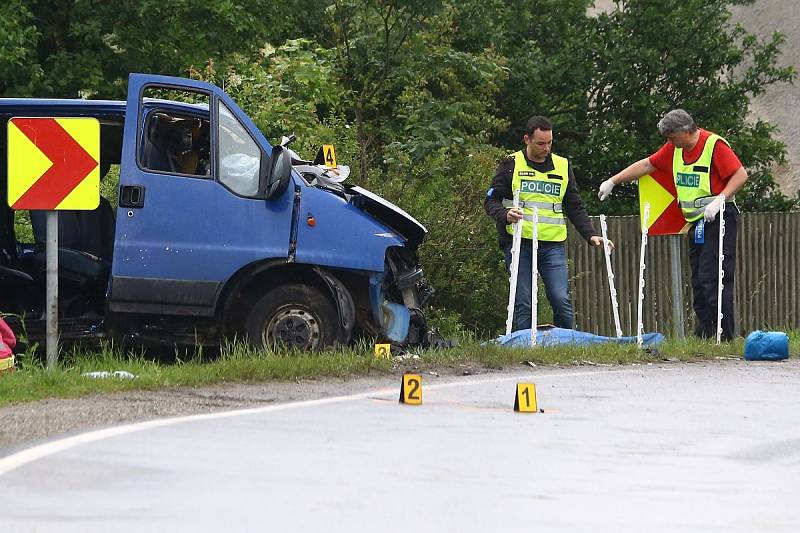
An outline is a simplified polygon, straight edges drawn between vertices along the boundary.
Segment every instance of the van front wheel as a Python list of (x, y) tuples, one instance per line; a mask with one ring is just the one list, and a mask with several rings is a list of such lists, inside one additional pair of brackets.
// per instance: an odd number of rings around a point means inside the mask
[(268, 292), (255, 303), (245, 323), (245, 333), (250, 342), (260, 346), (271, 347), (281, 345), (300, 350), (318, 350), (333, 344), (338, 336), (338, 314), (334, 305), (327, 297), (316, 288), (301, 284), (291, 284), (278, 287)]

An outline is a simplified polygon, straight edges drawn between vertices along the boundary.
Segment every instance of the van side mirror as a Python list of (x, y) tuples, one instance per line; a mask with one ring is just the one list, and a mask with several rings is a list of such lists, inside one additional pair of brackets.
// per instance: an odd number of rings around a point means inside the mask
[(272, 148), (272, 152), (269, 164), (269, 172), (266, 179), (265, 195), (267, 199), (275, 198), (281, 195), (286, 189), (289, 183), (291, 172), (291, 158), (284, 147), (277, 145)]

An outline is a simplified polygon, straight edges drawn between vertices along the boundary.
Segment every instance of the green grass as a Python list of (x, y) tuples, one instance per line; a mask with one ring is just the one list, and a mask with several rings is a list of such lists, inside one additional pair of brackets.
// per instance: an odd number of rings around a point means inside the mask
[[(735, 357), (740, 358), (743, 353), (743, 340), (717, 345), (692, 338), (684, 340), (667, 340), (657, 351), (639, 350), (633, 345), (560, 346), (532, 349), (506, 348), (469, 341), (456, 348), (418, 352), (419, 357), (389, 360), (372, 358), (372, 345), (360, 344), (353, 347), (311, 354), (288, 351), (258, 351), (242, 344), (225, 345), (216, 356), (200, 352), (187, 359), (167, 363), (155, 361), (139, 353), (124, 353), (110, 346), (91, 352), (70, 351), (62, 355), (57, 369), (47, 372), (37, 358), (25, 354), (19, 355), (17, 373), (0, 377), (0, 406), (49, 398), (68, 398), (121, 391), (184, 387), (196, 387), (229, 382), (246, 382), (328, 377), (344, 377), (374, 375), (388, 375), (408, 370), (462, 373), (467, 366), (470, 373), (482, 369), (511, 369), (529, 362), (539, 365), (614, 364), (651, 363)], [(139, 377), (132, 380), (114, 378), (94, 379), (82, 376), (84, 372), (126, 370)], [(790, 333), (790, 352), (796, 356), (800, 353), (800, 335), (795, 331)]]
[[(366, 346), (309, 354), (286, 351), (267, 352), (255, 350), (242, 344), (222, 348), (218, 357), (201, 353), (193, 355), (190, 359), (164, 363), (138, 353), (124, 353), (109, 346), (96, 351), (80, 353), (72, 352), (62, 355), (56, 370), (46, 371), (41, 360), (25, 354), (18, 355), (17, 372), (0, 377), (0, 406), (52, 397), (69, 398), (108, 392), (210, 385), (233, 381), (287, 380), (300, 378), (365, 375), (372, 371), (389, 372), (393, 364), (388, 360), (376, 360), (369, 356)], [(83, 376), (85, 372), (102, 371), (112, 372), (122, 370), (136, 375), (137, 379), (121, 379), (117, 378), (95, 379)]]

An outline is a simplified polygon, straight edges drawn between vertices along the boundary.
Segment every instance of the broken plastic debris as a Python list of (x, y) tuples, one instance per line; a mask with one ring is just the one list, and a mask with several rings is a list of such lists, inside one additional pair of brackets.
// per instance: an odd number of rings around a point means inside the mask
[(121, 379), (136, 379), (138, 376), (126, 371), (116, 371), (112, 372), (104, 371), (97, 371), (93, 372), (82, 373), (83, 376), (92, 378), (97, 379), (105, 379), (111, 377)]

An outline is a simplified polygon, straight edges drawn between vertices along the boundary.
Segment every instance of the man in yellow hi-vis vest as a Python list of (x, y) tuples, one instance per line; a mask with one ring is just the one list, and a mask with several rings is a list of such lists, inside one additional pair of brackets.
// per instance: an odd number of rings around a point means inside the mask
[(719, 242), (720, 225), (717, 218), (722, 202), (726, 203), (724, 212), (725, 228), (723, 240), (723, 253), (722, 338), (729, 341), (734, 335), (734, 307), (733, 298), (736, 255), (736, 237), (739, 212), (734, 202), (734, 194), (747, 182), (748, 174), (726, 140), (711, 132), (698, 128), (690, 114), (680, 108), (667, 113), (658, 124), (659, 133), (669, 140), (654, 154), (633, 164), (601, 184), (598, 196), (601, 201), (607, 199), (615, 185), (635, 180), (658, 169), (672, 174), (675, 181), (679, 204), (686, 220), (691, 223), (689, 250), (692, 275), (693, 305), (697, 320), (695, 330), (697, 336), (708, 338), (715, 337), (717, 325)]
[[(583, 205), (571, 166), (566, 158), (551, 153), (553, 139), (552, 124), (546, 117), (534, 116), (527, 121), (524, 137), (525, 149), (514, 153), (500, 164), (484, 202), (485, 211), (497, 224), (500, 248), (504, 251), (507, 268), (510, 268), (512, 239), (515, 223), (523, 219), (518, 276), (512, 330), (517, 331), (531, 328), (531, 321), (533, 207), (538, 208), (538, 270), (544, 284), (547, 297), (553, 310), (553, 321), (556, 326), (571, 329), (575, 327), (574, 313), (569, 292), (565, 241), (567, 234), (565, 214), (585, 239), (593, 245), (602, 246), (603, 240), (595, 231)], [(512, 202), (515, 190), (519, 190), (520, 208), (512, 208)]]

